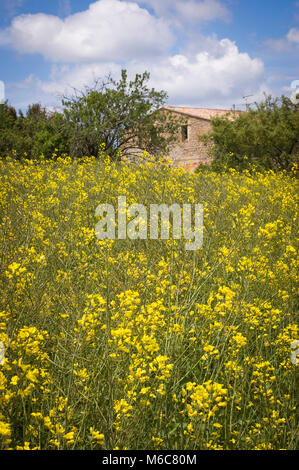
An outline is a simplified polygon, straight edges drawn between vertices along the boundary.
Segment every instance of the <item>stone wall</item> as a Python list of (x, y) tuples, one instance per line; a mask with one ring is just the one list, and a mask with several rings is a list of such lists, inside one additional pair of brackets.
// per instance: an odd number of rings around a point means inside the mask
[(170, 148), (169, 157), (173, 162), (175, 166), (181, 166), (187, 167), (193, 170), (200, 164), (210, 163), (210, 159), (207, 152), (207, 147), (198, 140), (198, 135), (206, 133), (210, 131), (211, 127), (210, 121), (203, 119), (186, 116), (184, 116), (188, 124), (188, 137), (185, 141), (184, 131), (183, 133), (181, 128), (178, 133), (177, 141)]
[[(198, 135), (208, 133), (211, 129), (211, 125), (210, 120), (191, 116), (181, 113), (170, 111), (173, 113), (179, 118), (183, 119), (179, 121), (184, 125), (187, 124), (188, 128), (188, 136), (186, 140), (182, 127), (179, 128), (176, 141), (171, 145), (167, 155), (172, 162), (174, 166), (182, 166), (191, 171), (195, 170), (199, 164), (207, 164), (212, 161), (208, 155), (208, 149), (203, 143), (199, 142)], [(137, 162), (143, 160), (143, 151), (137, 147), (123, 152), (123, 158), (128, 160)]]

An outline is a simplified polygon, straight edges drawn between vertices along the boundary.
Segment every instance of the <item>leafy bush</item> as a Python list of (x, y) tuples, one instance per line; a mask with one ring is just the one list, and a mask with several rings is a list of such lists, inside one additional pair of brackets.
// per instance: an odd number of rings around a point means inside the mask
[(247, 169), (254, 165), (260, 169), (289, 170), (298, 158), (299, 152), (299, 106), (292, 103), (290, 99), (283, 97), (274, 99), (270, 96), (265, 98), (264, 102), (257, 104), (255, 108), (249, 108), (248, 112), (240, 115), (234, 120), (217, 117), (212, 120), (212, 130), (204, 136), (200, 136), (200, 140), (209, 145), (211, 154), (213, 158), (212, 168), (220, 171), (227, 167), (240, 170)]
[(87, 156), (99, 156), (103, 144), (112, 159), (117, 160), (121, 151), (128, 156), (132, 156), (136, 153), (145, 150), (158, 156), (162, 153), (166, 153), (169, 144), (173, 142), (178, 127), (177, 118), (167, 113), (160, 112), (167, 97), (166, 92), (150, 89), (147, 84), (150, 76), (147, 71), (141, 75), (137, 74), (133, 81), (128, 81), (126, 70), (123, 70), (119, 82), (115, 81), (110, 76), (105, 80), (96, 80), (93, 87), (76, 92), (74, 96), (66, 97), (62, 100), (62, 112), (50, 113), (39, 104), (29, 106), (25, 117), (21, 111), (18, 115), (16, 110), (7, 103), (0, 105), (0, 156), (4, 156), (14, 154), (17, 159), (25, 158), (38, 158), (42, 155), (46, 158), (52, 158), (59, 154), (67, 153), (73, 158), (81, 158)]

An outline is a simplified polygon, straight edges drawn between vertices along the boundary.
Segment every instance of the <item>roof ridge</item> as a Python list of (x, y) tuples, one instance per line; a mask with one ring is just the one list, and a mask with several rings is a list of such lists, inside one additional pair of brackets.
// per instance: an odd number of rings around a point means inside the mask
[[(180, 106), (168, 105), (163, 107), (167, 108), (171, 108), (186, 109), (203, 110), (220, 111), (234, 111), (233, 109), (215, 108), (198, 107), (182, 106)], [(235, 111), (239, 111), (243, 112), (242, 110), (237, 110)]]
[(197, 118), (201, 119), (210, 120), (218, 114), (225, 115), (223, 114), (238, 115), (245, 112), (244, 111), (231, 109), (231, 110), (226, 109), (210, 108), (189, 107), (183, 106), (173, 106), (165, 106), (161, 108), (164, 109)]

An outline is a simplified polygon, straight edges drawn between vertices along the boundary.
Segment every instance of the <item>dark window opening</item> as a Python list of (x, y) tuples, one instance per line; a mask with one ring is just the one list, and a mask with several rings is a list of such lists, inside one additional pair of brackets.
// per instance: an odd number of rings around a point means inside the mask
[(187, 140), (188, 140), (188, 125), (185, 125), (181, 126), (181, 132), (182, 140), (183, 142)]

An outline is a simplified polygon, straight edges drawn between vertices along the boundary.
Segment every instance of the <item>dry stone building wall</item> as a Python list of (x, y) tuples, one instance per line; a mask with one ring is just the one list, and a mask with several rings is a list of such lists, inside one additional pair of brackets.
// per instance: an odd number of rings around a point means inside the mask
[(203, 143), (199, 142), (198, 134), (204, 134), (210, 131), (211, 127), (210, 121), (193, 117), (185, 116), (187, 129), (185, 130), (183, 125), (179, 130), (177, 140), (170, 148), (169, 154), (170, 160), (172, 160), (175, 166), (184, 166), (191, 170), (195, 169), (200, 164), (208, 164), (210, 160), (207, 147)]
[[(167, 106), (160, 109), (163, 112), (174, 113), (177, 118), (181, 118), (182, 123), (178, 131), (176, 141), (170, 147), (168, 155), (174, 166), (182, 166), (188, 170), (193, 171), (201, 164), (209, 164), (211, 160), (208, 147), (199, 141), (199, 135), (208, 133), (211, 129), (211, 119), (216, 116), (220, 116), (231, 120), (244, 112), (233, 110), (225, 110), (201, 108), (194, 108)], [(137, 148), (130, 149), (129, 154), (123, 154), (130, 160), (135, 160), (142, 159), (143, 151)]]

